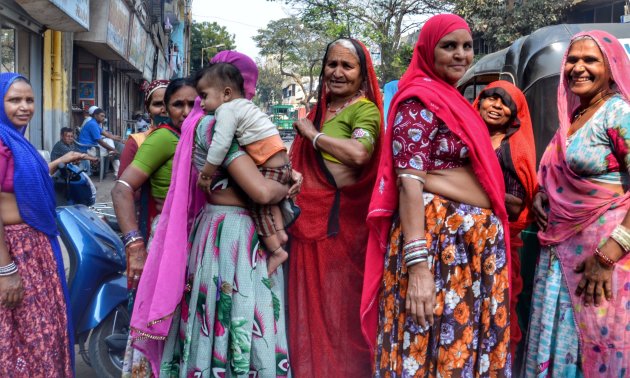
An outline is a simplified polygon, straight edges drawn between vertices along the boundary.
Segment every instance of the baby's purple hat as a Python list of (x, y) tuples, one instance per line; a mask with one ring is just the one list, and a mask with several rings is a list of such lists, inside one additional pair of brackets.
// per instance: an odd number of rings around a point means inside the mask
[(258, 69), (255, 62), (247, 55), (231, 50), (226, 50), (220, 52), (213, 57), (211, 61), (213, 63), (223, 62), (224, 63), (230, 63), (238, 68), (244, 80), (244, 85), (245, 97), (250, 100), (254, 97), (258, 75)]

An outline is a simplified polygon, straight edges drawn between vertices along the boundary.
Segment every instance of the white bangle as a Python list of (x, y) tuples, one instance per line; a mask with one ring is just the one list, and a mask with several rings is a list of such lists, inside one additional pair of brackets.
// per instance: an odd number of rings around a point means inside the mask
[(313, 148), (316, 150), (318, 150), (317, 145), (316, 146), (317, 140), (325, 133), (319, 132), (320, 133), (316, 134), (312, 140)]

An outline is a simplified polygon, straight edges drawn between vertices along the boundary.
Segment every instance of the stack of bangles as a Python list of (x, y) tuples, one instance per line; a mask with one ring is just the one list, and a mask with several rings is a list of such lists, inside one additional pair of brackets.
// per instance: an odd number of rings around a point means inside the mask
[[(624, 257), (630, 250), (630, 230), (624, 226), (620, 224), (611, 232), (610, 238), (620, 245), (623, 251)], [(617, 263), (602, 252), (597, 248), (594, 254), (599, 263), (607, 267), (611, 268)]]
[(16, 264), (13, 261), (9, 264), (4, 266), (0, 266), (0, 277), (4, 277), (12, 275), (18, 272), (18, 268)]
[(403, 251), (405, 263), (407, 267), (423, 262), (426, 262), (428, 259), (428, 255), (427, 242), (425, 238), (418, 238), (406, 242), (403, 246)]
[(144, 241), (143, 237), (139, 231), (140, 230), (133, 230), (123, 235), (122, 240), (125, 247), (126, 248), (139, 241), (143, 243)]

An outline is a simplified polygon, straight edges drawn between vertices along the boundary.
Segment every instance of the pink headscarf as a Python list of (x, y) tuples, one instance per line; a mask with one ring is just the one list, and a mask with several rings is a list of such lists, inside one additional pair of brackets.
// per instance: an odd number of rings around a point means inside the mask
[(468, 25), (461, 17), (451, 14), (441, 14), (431, 18), (424, 24), (415, 47), (411, 63), (399, 83), (399, 90), (392, 99), (390, 109), (376, 183), (372, 196), (367, 220), (370, 231), (366, 261), (361, 311), (362, 330), (369, 345), (373, 349), (376, 340), (377, 318), (377, 297), (383, 273), (385, 251), (393, 216), (398, 208), (398, 193), (392, 155), (392, 129), (399, 104), (410, 98), (417, 98), (431, 111), (446, 124), (449, 129), (460, 138), (469, 147), (469, 157), (475, 174), (490, 200), (495, 214), (502, 221), (505, 232), (505, 243), (509, 246), (509, 238), (507, 218), (504, 202), (504, 182), (501, 169), (490, 141), (488, 130), (479, 114), (457, 90), (437, 75), (434, 71), (434, 50), (439, 40), (451, 32), (461, 29), (471, 32)]
[[(201, 100), (197, 97), (194, 107), (183, 123), (181, 136), (174, 157), (171, 183), (155, 234), (150, 245), (149, 252), (137, 293), (131, 323), (131, 336), (133, 340), (133, 347), (143, 352), (150, 362), (154, 373), (158, 372), (164, 344), (172, 322), (173, 315), (182, 298), (184, 291), (187, 259), (190, 248), (189, 236), (194, 218), (206, 201), (203, 192), (196, 187), (197, 172), (192, 163), (195, 130), (198, 123), (205, 114), (200, 106)], [(213, 57), (212, 62), (226, 62), (235, 65), (243, 75), (246, 95), (249, 100), (254, 96), (258, 72), (255, 62), (246, 55), (233, 51), (224, 51)]]
[[(558, 92), (558, 104), (559, 128), (549, 144), (541, 160), (538, 175), (539, 182), (544, 187), (549, 199), (550, 206), (553, 210), (548, 216), (548, 227), (538, 234), (541, 245), (557, 244), (571, 237), (595, 221), (609, 209), (618, 207), (630, 200), (630, 191), (621, 197), (601, 186), (594, 184), (571, 171), (565, 159), (567, 133), (571, 124), (571, 117), (579, 105), (579, 97), (570, 91), (566, 76), (562, 72)], [(587, 36), (592, 38), (597, 44), (608, 62), (612, 77), (619, 92), (626, 100), (630, 102), (630, 63), (624, 49), (615, 37), (603, 31), (590, 31), (577, 34), (573, 37), (571, 43), (577, 38)], [(561, 67), (564, 67), (569, 49), (567, 49)]]

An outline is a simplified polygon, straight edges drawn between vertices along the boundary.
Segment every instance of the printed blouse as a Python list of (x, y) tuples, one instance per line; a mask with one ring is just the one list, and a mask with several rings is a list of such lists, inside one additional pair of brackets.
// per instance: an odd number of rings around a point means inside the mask
[(630, 177), (629, 173), (630, 161), (629, 149), (630, 145), (630, 105), (621, 95), (614, 95), (601, 106), (589, 120), (577, 131), (567, 138), (566, 157), (567, 163), (575, 173), (585, 178), (607, 183), (620, 184), (626, 188), (630, 187)]
[(454, 134), (446, 125), (446, 124), (425, 107), (418, 99), (412, 98), (399, 105), (393, 127), (393, 147), (394, 167), (402, 169), (408, 168), (425, 171), (448, 169), (464, 166), (468, 163), (468, 148), (461, 139)]

